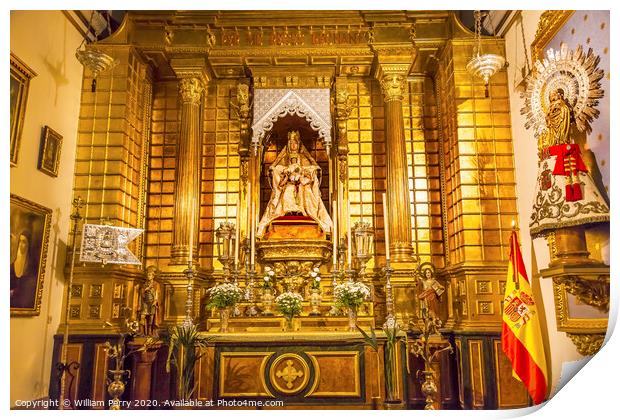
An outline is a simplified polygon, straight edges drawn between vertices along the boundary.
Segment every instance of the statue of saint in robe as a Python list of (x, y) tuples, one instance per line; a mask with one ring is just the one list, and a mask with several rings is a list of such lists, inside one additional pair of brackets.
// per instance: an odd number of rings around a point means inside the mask
[(269, 176), (271, 180), (272, 193), (268, 204), (257, 228), (257, 237), (263, 237), (270, 223), (276, 218), (287, 215), (302, 215), (312, 218), (324, 232), (331, 232), (332, 222), (322, 201), (320, 191), (320, 167), (301, 142), (298, 131), (290, 131), (288, 135), (288, 144), (279, 154), (269, 169)]
[(560, 228), (608, 221), (610, 216), (608, 204), (594, 182), (590, 172), (583, 159), (580, 146), (572, 138), (574, 119), (572, 106), (566, 101), (563, 89), (555, 89), (549, 93), (549, 104), (545, 114), (546, 129), (539, 138), (538, 179), (535, 198), (530, 221), (530, 233), (534, 236), (543, 236), (547, 231)]

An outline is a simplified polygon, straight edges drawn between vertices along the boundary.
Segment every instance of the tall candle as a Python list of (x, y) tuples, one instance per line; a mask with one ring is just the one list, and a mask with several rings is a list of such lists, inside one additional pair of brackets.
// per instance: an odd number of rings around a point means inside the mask
[(235, 268), (238, 269), (239, 255), (240, 230), (240, 204), (238, 200), (236, 208), (236, 219), (235, 230), (236, 228), (235, 235), (235, 257), (234, 261), (235, 265)]
[(352, 231), (351, 224), (352, 218), (351, 220), (350, 204), (350, 200), (347, 200), (348, 225), (348, 244), (347, 249), (348, 253), (347, 257), (348, 267), (350, 271), (352, 268)]
[(254, 221), (255, 223), (255, 205), (254, 200), (252, 200), (251, 207), (251, 220), (250, 224), (251, 230), (251, 255), (250, 253), (251, 261), (250, 259), (251, 268), (253, 269), (255, 265), (255, 226)]
[(195, 200), (192, 201), (191, 215), (190, 222), (189, 245), (189, 249), (188, 266), (192, 267), (191, 266), (193, 262), (193, 251), (194, 235), (195, 213)]
[(337, 270), (338, 252), (338, 238), (337, 217), (336, 204), (336, 200), (333, 200), (332, 204), (333, 226), (332, 236), (333, 248), (332, 254), (333, 264), (333, 270)]
[(386, 193), (383, 193), (382, 200), (383, 198), (383, 214), (384, 224), (385, 242), (386, 256), (386, 260), (389, 261), (390, 259), (390, 252), (389, 229), (389, 222), (387, 206)]

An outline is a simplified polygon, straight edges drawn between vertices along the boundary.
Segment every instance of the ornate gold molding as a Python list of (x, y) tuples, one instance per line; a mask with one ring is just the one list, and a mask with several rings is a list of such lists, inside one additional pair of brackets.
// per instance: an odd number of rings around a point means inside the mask
[(557, 327), (558, 331), (574, 333), (586, 333), (590, 334), (599, 333), (604, 333), (607, 328), (608, 321), (607, 317), (595, 318), (579, 318), (571, 317), (569, 309), (569, 304), (567, 294), (568, 293), (564, 285), (557, 278), (553, 280), (554, 299)]
[(605, 336), (605, 334), (579, 334), (567, 333), (567, 335), (573, 342), (577, 348), (577, 350), (581, 355), (586, 356), (590, 356), (595, 354), (599, 351), (602, 346)]
[(542, 58), (544, 49), (550, 41), (562, 27), (567, 20), (571, 17), (574, 12), (573, 10), (546, 10), (541, 16), (539, 20), (537, 30), (533, 41), (531, 45), (532, 59), (535, 60)]
[(179, 83), (179, 92), (183, 103), (188, 103), (196, 105), (200, 103), (204, 89), (204, 86), (200, 79), (193, 77), (181, 79)]

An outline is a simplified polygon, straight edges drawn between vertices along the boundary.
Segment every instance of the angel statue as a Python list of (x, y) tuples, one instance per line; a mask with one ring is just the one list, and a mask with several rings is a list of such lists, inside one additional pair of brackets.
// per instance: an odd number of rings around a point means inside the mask
[(285, 215), (300, 215), (307, 216), (316, 221), (321, 229), (325, 232), (331, 232), (332, 222), (321, 199), (320, 186), (320, 167), (301, 142), (299, 131), (289, 131), (287, 145), (279, 154), (269, 169), (272, 190), (271, 197), (257, 228), (257, 237), (262, 237), (272, 220)]
[(596, 67), (601, 59), (590, 50), (585, 54), (580, 46), (573, 52), (563, 43), (559, 51), (549, 50), (546, 60), (537, 62), (533, 73), (528, 77), (525, 98), (525, 107), (520, 111), (527, 117), (526, 128), (533, 127), (538, 141), (538, 173), (535, 198), (530, 221), (530, 232), (533, 237), (544, 236), (548, 230), (592, 223), (609, 221), (609, 205), (592, 178), (591, 171), (584, 162), (580, 145), (578, 141), (580, 132), (591, 132), (590, 122), (600, 113), (594, 108), (604, 93), (600, 88), (600, 81), (604, 72)]

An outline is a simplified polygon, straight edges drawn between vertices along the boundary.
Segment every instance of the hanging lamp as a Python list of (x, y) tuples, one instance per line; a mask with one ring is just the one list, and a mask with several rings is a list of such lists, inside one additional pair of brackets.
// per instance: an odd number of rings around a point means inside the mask
[(486, 54), (482, 54), (481, 41), (481, 24), (482, 12), (478, 10), (474, 12), (475, 24), (475, 44), (472, 58), (468, 63), (466, 68), (469, 73), (476, 77), (483, 78), (485, 85), (485, 97), (489, 96), (488, 86), (490, 78), (503, 68), (506, 62), (505, 58), (500, 55), (488, 53)]
[[(85, 44), (87, 40), (87, 36), (85, 35), (75, 54), (79, 62), (86, 68), (91, 71), (93, 79), (91, 85), (91, 91), (95, 93), (97, 84), (96, 80), (98, 75), (103, 72), (112, 68), (118, 63), (116, 59), (92, 46), (97, 43), (97, 38), (102, 31), (95, 34), (95, 40), (93, 44), (87, 48)], [(92, 10), (86, 34), (90, 33), (92, 26), (92, 21), (95, 11)], [(107, 15), (107, 26), (108, 34), (111, 34), (111, 29), (109, 13)]]

